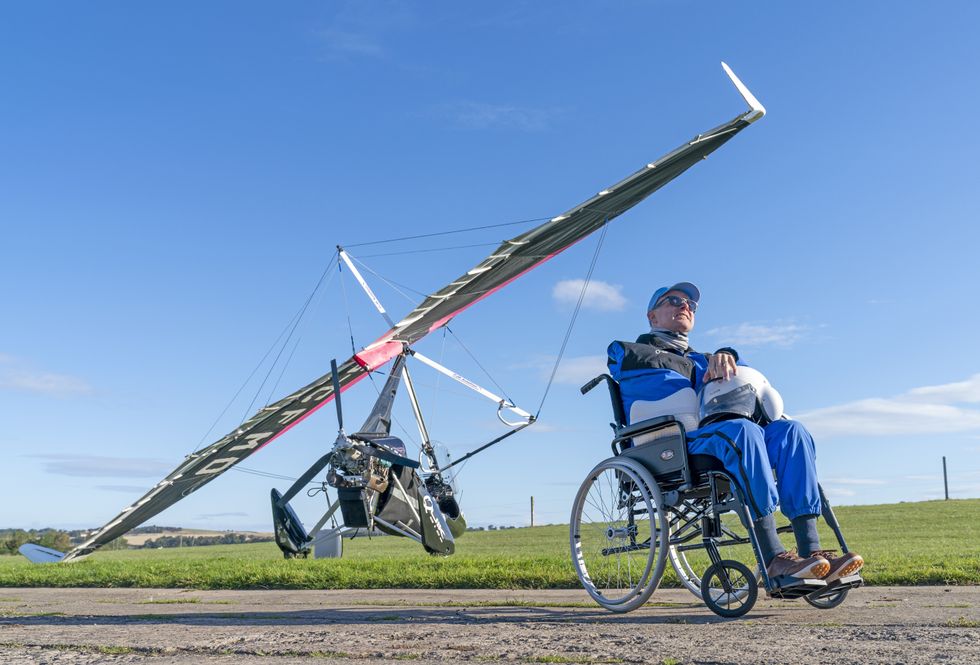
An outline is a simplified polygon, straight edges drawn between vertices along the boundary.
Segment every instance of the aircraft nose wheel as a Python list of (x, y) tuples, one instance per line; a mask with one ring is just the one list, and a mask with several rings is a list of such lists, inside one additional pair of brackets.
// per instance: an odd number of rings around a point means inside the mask
[(723, 560), (709, 566), (702, 577), (701, 586), (702, 599), (710, 610), (719, 616), (730, 618), (742, 616), (752, 609), (757, 599), (758, 589), (755, 575), (745, 564), (732, 560)]

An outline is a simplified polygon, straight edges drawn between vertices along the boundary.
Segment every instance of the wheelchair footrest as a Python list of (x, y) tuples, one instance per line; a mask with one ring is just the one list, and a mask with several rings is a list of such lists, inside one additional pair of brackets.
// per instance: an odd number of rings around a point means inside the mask
[(777, 577), (771, 579), (772, 588), (767, 590), (769, 596), (773, 598), (784, 599), (792, 599), (820, 592), (825, 591), (828, 585), (823, 580), (815, 579), (803, 579), (785, 575)]
[(856, 574), (840, 578), (828, 584), (827, 589), (828, 592), (843, 589), (856, 588), (863, 585), (863, 579), (858, 572)]

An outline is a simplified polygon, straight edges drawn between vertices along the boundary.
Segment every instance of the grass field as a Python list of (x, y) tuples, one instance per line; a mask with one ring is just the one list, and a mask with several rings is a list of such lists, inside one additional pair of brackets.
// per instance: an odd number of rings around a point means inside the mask
[[(367, 588), (574, 588), (580, 586), (570, 560), (567, 525), (555, 525), (488, 532), (469, 532), (457, 540), (457, 553), (451, 557), (431, 557), (414, 541), (391, 537), (345, 541), (344, 558), (328, 560), (284, 560), (274, 543), (196, 547), (177, 549), (100, 552), (78, 563), (36, 565), (19, 556), (0, 556), (0, 586), (101, 587), (174, 587), (203, 589), (270, 588), (319, 589)], [(861, 553), (867, 561), (864, 573), (866, 583), (882, 585), (980, 585), (980, 499), (843, 507), (836, 509), (851, 548)], [(677, 586), (677, 581), (669, 567), (662, 585)], [(821, 533), (825, 547), (835, 541), (828, 530)], [(749, 562), (749, 555), (736, 557)]]

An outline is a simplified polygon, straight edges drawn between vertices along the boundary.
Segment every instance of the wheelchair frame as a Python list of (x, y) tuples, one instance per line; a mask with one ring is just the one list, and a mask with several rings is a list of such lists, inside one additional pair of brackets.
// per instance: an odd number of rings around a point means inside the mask
[[(805, 580), (788, 576), (768, 577), (742, 488), (713, 456), (688, 455), (685, 427), (672, 416), (661, 416), (627, 426), (618, 384), (609, 374), (602, 374), (580, 388), (583, 395), (605, 380), (614, 412), (612, 457), (600, 462), (585, 479), (576, 496), (570, 522), (570, 540), (573, 562), (582, 585), (597, 603), (613, 612), (627, 612), (642, 606), (658, 588), (668, 560), (683, 585), (719, 616), (737, 617), (749, 612), (757, 599), (759, 583), (772, 598), (803, 598), (814, 607), (828, 609), (843, 603), (849, 590), (863, 583), (857, 573), (828, 584), (822, 580)], [(739, 560), (722, 558), (721, 547), (750, 544), (756, 560), (755, 572)], [(823, 517), (834, 533), (842, 552), (849, 552), (837, 520), (822, 488), (819, 489)], [(686, 553), (705, 550), (711, 563), (702, 571), (689, 560)], [(721, 520), (722, 513), (735, 512), (738, 524)], [(788, 524), (776, 530), (782, 534), (793, 530)], [(635, 445), (636, 438), (650, 439)]]

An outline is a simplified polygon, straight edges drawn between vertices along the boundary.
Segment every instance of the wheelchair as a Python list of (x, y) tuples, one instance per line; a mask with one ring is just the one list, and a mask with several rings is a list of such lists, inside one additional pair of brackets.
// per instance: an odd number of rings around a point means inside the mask
[[(768, 577), (743, 490), (728, 474), (719, 460), (713, 456), (688, 454), (684, 426), (672, 416), (662, 416), (627, 425), (618, 384), (609, 374), (602, 374), (580, 388), (583, 396), (605, 380), (614, 412), (612, 456), (595, 466), (582, 484), (574, 500), (570, 522), (570, 544), (573, 563), (582, 586), (599, 605), (618, 614), (631, 611), (645, 604), (659, 585), (669, 561), (681, 584), (720, 617), (739, 617), (750, 611), (757, 599), (760, 584), (770, 597), (786, 599), (802, 598), (815, 608), (828, 609), (841, 605), (850, 590), (864, 583), (858, 573), (832, 582), (783, 576)], [(822, 488), (820, 488), (822, 515), (844, 553), (849, 551), (837, 520)], [(754, 554), (754, 568), (733, 557), (746, 558), (746, 548)], [(779, 533), (791, 532), (791, 525), (778, 528)], [(722, 551), (740, 553), (723, 558)]]

